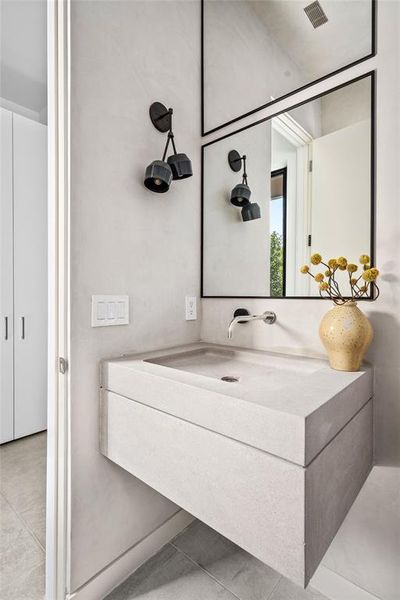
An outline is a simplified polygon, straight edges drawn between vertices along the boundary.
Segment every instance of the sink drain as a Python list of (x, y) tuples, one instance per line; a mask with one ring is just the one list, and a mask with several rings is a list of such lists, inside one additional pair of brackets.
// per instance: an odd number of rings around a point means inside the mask
[(225, 376), (221, 377), (221, 380), (227, 382), (238, 382), (239, 380), (239, 378), (232, 376)]

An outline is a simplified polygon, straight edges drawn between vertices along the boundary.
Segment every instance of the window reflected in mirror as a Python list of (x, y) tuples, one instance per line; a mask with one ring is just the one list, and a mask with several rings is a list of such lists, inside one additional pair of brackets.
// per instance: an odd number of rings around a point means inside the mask
[[(202, 209), (203, 230), (202, 295), (208, 297), (318, 297), (312, 277), (303, 277), (299, 270), (300, 265), (308, 263), (312, 253), (319, 253), (328, 259), (343, 255), (356, 264), (361, 253), (373, 255), (373, 187), (371, 183), (373, 171), (373, 74), (369, 74), (284, 112), (209, 143), (203, 146), (203, 186)], [(232, 169), (228, 159), (233, 150), (245, 160), (246, 180), (244, 189), (243, 168)], [(244, 218), (252, 206), (257, 208), (250, 218)], [(349, 274), (339, 273), (343, 280)]]
[(286, 181), (287, 167), (272, 171), (271, 176), (270, 215), (270, 229), (269, 233), (270, 255), (270, 295), (274, 297), (285, 296), (286, 270), (286, 204), (287, 200), (286, 195)]

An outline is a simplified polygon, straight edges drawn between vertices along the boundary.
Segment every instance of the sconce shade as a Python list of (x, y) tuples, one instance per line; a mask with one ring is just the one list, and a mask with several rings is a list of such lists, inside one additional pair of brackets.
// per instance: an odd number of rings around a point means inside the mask
[(159, 193), (168, 192), (173, 176), (171, 168), (166, 162), (159, 160), (154, 160), (146, 169), (144, 183), (145, 187), (154, 192)]
[(256, 203), (249, 203), (244, 206), (243, 207), (241, 212), (243, 221), (247, 221), (259, 219), (261, 217), (261, 213), (259, 205)]
[(239, 206), (240, 207), (245, 205), (249, 203), (249, 200), (251, 195), (251, 191), (249, 187), (245, 183), (240, 183), (233, 188), (231, 192), (230, 202), (235, 206)]
[(183, 153), (177, 153), (179, 154), (174, 154), (168, 157), (167, 161), (172, 171), (174, 181), (187, 178), (193, 175), (192, 167), (191, 162), (187, 155)]

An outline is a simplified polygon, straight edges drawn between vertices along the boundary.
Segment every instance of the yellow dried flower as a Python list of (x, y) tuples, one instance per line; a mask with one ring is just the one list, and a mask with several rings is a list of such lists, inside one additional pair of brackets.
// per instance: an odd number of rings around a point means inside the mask
[(368, 264), (370, 261), (370, 257), (368, 255), (364, 254), (362, 254), (359, 258), (359, 262), (364, 265)]
[(340, 269), (342, 270), (346, 269), (347, 265), (347, 259), (344, 257), (340, 257), (337, 259), (337, 263)]
[(362, 277), (365, 281), (370, 282), (374, 281), (378, 276), (379, 275), (379, 271), (377, 269), (373, 268), (371, 269), (369, 269), (363, 272)]
[(362, 292), (366, 292), (368, 289), (368, 285), (364, 285), (360, 287), (360, 291)]
[(322, 260), (322, 256), (320, 254), (316, 253), (312, 255), (310, 259), (312, 264), (315, 265), (316, 265), (320, 264)]
[(322, 273), (317, 273), (315, 276), (315, 281), (320, 282), (322, 282), (324, 278), (324, 274)]
[(352, 278), (351, 280), (351, 284), (354, 285), (356, 285), (358, 280), (356, 279), (358, 278)]
[(319, 286), (319, 289), (322, 291), (326, 291), (329, 287), (328, 283), (326, 282), (321, 282)]
[(309, 271), (309, 267), (308, 265), (304, 265), (300, 268), (300, 272), (303, 274), (307, 274)]
[(370, 267), (370, 266), (368, 263), (363, 265), (363, 269), (364, 271), (369, 269)]
[(358, 270), (358, 266), (356, 264), (350, 263), (347, 266), (347, 270), (349, 273), (353, 273), (357, 271)]
[(332, 272), (330, 270), (326, 270), (325, 272), (325, 276), (327, 277), (331, 277), (332, 276)]
[(332, 269), (336, 269), (338, 266), (337, 260), (334, 258), (333, 258), (328, 261), (328, 266)]

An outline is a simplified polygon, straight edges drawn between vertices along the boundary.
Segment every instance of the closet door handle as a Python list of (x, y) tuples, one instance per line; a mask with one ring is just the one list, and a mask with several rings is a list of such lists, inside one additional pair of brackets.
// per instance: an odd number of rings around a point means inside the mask
[(8, 338), (8, 316), (5, 316), (4, 319), (5, 331), (4, 336), (4, 338), (7, 342)]
[(23, 315), (21, 318), (21, 339), (25, 340), (25, 318)]

